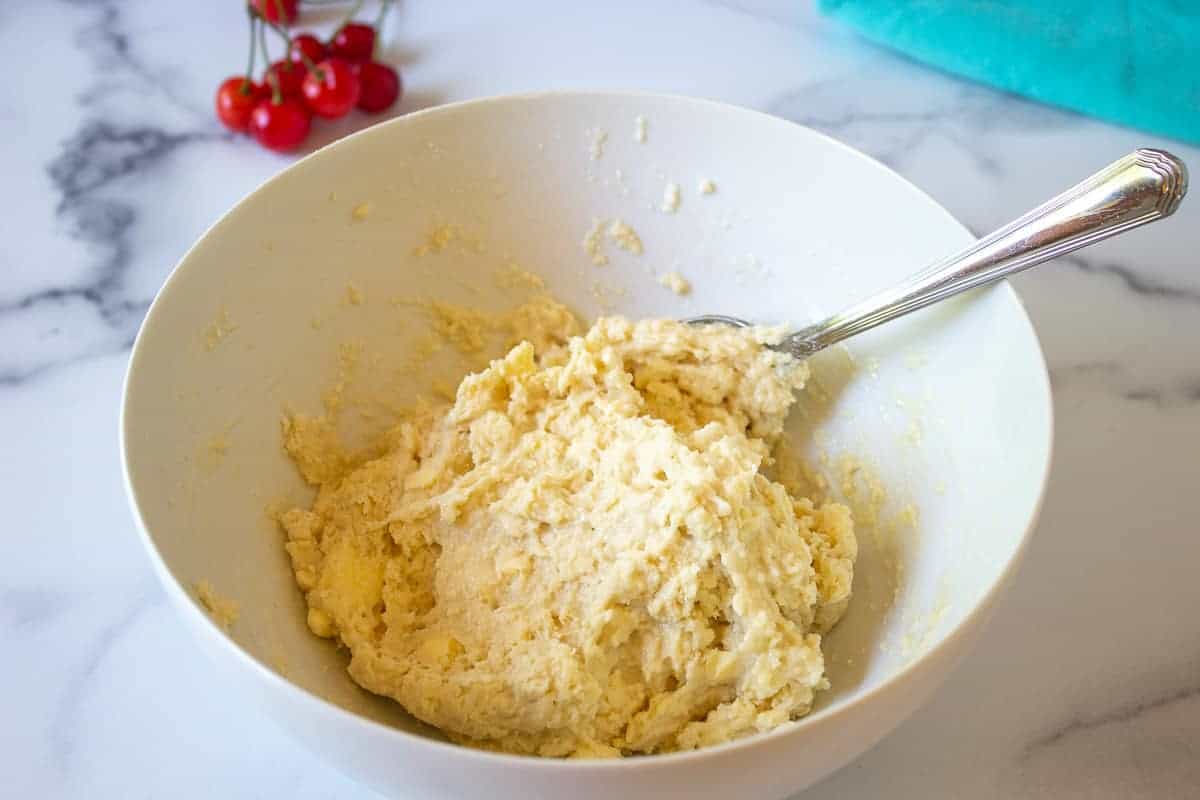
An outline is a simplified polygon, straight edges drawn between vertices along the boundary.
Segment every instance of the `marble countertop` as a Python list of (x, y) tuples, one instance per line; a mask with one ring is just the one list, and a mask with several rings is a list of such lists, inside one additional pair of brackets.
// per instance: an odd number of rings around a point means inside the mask
[[(5, 722), (0, 728), (0, 781), (10, 797), (375, 797), (310, 755), (253, 710), (222, 703), (222, 687), (169, 608), (137, 540), (122, 491), (116, 443), (119, 394), (131, 340), (156, 289), (192, 241), (236, 200), (289, 162), (221, 131), (209, 110), (214, 86), (242, 63), (246, 23), (235, 2), (203, 19), (192, 4), (129, 0), (6, 3), (0, 14), (0, 47), (14, 67), (0, 86), (3, 253), (0, 257), (0, 476), (5, 522), (0, 574), (0, 672)], [(806, 798), (1168, 798), (1200, 795), (1200, 484), (1200, 200), (1191, 199), (1174, 219), (1035, 271), (1016, 282), (1044, 345), (1056, 398), (1055, 462), (1042, 518), (1023, 568), (977, 648), (927, 706), (872, 751), (802, 796)], [(1025, 102), (927, 70), (864, 44), (794, 0), (613, 2), (588, 10), (566, 3), (407, 0), (391, 23), (387, 47), (409, 84), (401, 111), (482, 95), (558, 87), (636, 88), (705, 96), (758, 108), (826, 132), (886, 162), (932, 194), (975, 231), (984, 232), (1136, 146), (1168, 146), (1200, 171), (1200, 150)], [(318, 145), (344, 131), (334, 125), (315, 140)]]

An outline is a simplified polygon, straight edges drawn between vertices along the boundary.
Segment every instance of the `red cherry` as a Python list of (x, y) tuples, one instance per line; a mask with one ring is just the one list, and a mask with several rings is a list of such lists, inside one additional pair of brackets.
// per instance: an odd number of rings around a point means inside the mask
[(263, 82), (268, 87), (278, 86), (280, 93), (286, 97), (302, 97), (302, 84), (307, 72), (305, 65), (283, 60), (279, 60), (271, 64), (265, 72)]
[(369, 113), (380, 112), (394, 104), (402, 93), (402, 82), (396, 70), (385, 64), (371, 61), (358, 65), (357, 71), (361, 87), (357, 107)]
[(277, 23), (282, 22), (289, 24), (297, 20), (299, 0), (251, 0), (252, 7), (262, 16), (269, 21)]
[(215, 101), (216, 114), (222, 123), (231, 130), (237, 132), (246, 132), (252, 112), (265, 93), (260, 85), (241, 76), (235, 76), (227, 79), (220, 84)]
[(293, 62), (304, 64), (304, 58), (313, 63), (323, 60), (326, 56), (326, 49), (323, 43), (312, 34), (300, 34), (293, 37), (289, 54)]
[(346, 115), (357, 103), (360, 93), (360, 83), (350, 64), (338, 58), (329, 58), (317, 64), (314, 70), (305, 76), (302, 86), (303, 96), (308, 106), (315, 114), (327, 118), (336, 118)]
[(269, 99), (261, 100), (252, 112), (249, 124), (249, 131), (264, 148), (279, 152), (289, 152), (298, 148), (307, 136), (311, 125), (308, 111), (300, 100), (292, 97), (285, 97), (278, 104)]
[(335, 34), (328, 46), (328, 53), (351, 62), (363, 62), (371, 60), (375, 42), (375, 29), (370, 25), (359, 23), (348, 23), (340, 28)]

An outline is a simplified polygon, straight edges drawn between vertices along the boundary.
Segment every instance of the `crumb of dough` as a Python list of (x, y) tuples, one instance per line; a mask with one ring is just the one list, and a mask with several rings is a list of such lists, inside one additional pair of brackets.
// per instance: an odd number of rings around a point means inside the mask
[(603, 130), (596, 130), (593, 135), (589, 152), (592, 160), (597, 160), (604, 156), (604, 150), (608, 137), (607, 131)]
[(237, 329), (226, 309), (221, 306), (216, 317), (205, 329), (203, 333), (203, 338), (205, 349), (210, 352), (214, 351), (219, 345)]
[(611, 241), (619, 248), (638, 256), (642, 255), (644, 250), (642, 241), (634, 229), (621, 219), (612, 220), (596, 220), (583, 238), (581, 247), (595, 266), (606, 266), (609, 262), (609, 257), (605, 251), (605, 241)]
[(215, 458), (220, 459), (227, 453), (231, 443), (228, 431), (215, 435), (210, 438), (207, 445), (209, 451)]
[(643, 243), (634, 229), (620, 219), (614, 219), (608, 229), (608, 235), (620, 248), (639, 256), (643, 253)]
[(610, 313), (616, 306), (618, 299), (628, 296), (628, 289), (620, 285), (615, 286), (598, 280), (593, 282), (590, 288), (590, 292), (596, 302), (597, 307), (604, 313)]
[(951, 609), (950, 588), (944, 576), (939, 582), (938, 592), (931, 607), (924, 613), (918, 613), (906, 619), (908, 627), (900, 643), (900, 656), (910, 660), (928, 650), (935, 640), (936, 634), (947, 613)]
[(507, 335), (502, 344), (507, 349), (522, 341), (529, 341), (541, 349), (562, 344), (579, 332), (578, 321), (572, 312), (545, 292), (534, 295), (512, 310), (499, 314), (490, 314), (476, 309), (439, 301), (406, 301), (424, 310), (429, 314), (436, 340), (447, 343), (466, 356), (477, 355), (485, 351), (493, 334)]
[(597, 220), (585, 235), (582, 241), (582, 246), (595, 266), (606, 266), (609, 262), (609, 258), (603, 251), (603, 239), (606, 222), (602, 220)]
[(863, 524), (874, 527), (878, 524), (887, 501), (887, 493), (883, 483), (873, 469), (854, 456), (846, 454), (840, 457), (836, 466), (840, 492), (842, 496), (853, 502)]
[(213, 471), (219, 468), (223, 462), (232, 444), (231, 437), (232, 425), (221, 432), (208, 437), (197, 449), (196, 464), (206, 471)]
[(413, 255), (419, 257), (443, 251), (455, 237), (456, 233), (454, 226), (447, 224), (441, 224), (430, 230), (424, 243), (413, 248)]
[(354, 207), (351, 213), (352, 219), (356, 221), (363, 221), (368, 218), (372, 210), (372, 204), (369, 202), (364, 202)]
[(328, 414), (316, 417), (289, 413), (281, 418), (281, 428), (285, 451), (289, 454), (304, 479), (311, 484), (317, 485), (334, 480), (344, 472), (351, 459), (338, 438), (334, 420)]
[(525, 288), (536, 290), (545, 290), (545, 280), (539, 275), (527, 270), (514, 262), (506, 265), (496, 272), (494, 278), (496, 286), (503, 289)]
[(413, 248), (412, 255), (419, 257), (440, 253), (448, 248), (452, 243), (456, 243), (465, 250), (476, 253), (482, 253), (484, 249), (482, 242), (465, 234), (456, 224), (442, 223), (433, 227), (426, 233), (424, 242)]
[(658, 281), (662, 286), (669, 289), (677, 295), (682, 296), (690, 293), (692, 287), (690, 282), (677, 272), (670, 272), (661, 276)]
[(491, 322), (482, 312), (436, 301), (428, 306), (433, 318), (433, 327), (436, 333), (461, 352), (465, 354), (477, 353), (483, 350), (486, 333)]
[(715, 193), (717, 188), (715, 183), (709, 179), (702, 179), (698, 185), (698, 190), (700, 194), (706, 195)]
[(407, 358), (398, 371), (405, 375), (417, 375), (422, 373), (426, 367), (429, 360), (443, 348), (443, 341), (437, 336), (431, 333), (420, 337), (413, 344)]
[[(694, 749), (773, 728), (810, 712), (816, 693), (828, 687), (820, 637), (836, 622), (849, 600), (857, 546), (848, 509), (795, 496), (762, 473), (808, 368), (762, 347), (763, 332), (605, 317), (585, 333), (562, 341), (523, 341), (482, 371), (464, 377), (450, 406), (419, 405), (384, 435), (375, 459), (351, 461), (321, 427), (285, 423), (285, 446), (305, 478), (319, 489), (313, 505), (280, 515), (297, 584), (305, 594), (310, 630), (348, 648), (350, 676), (367, 690), (398, 700), (409, 712), (462, 743), (494, 750), (549, 756), (600, 757)], [(537, 313), (560, 321), (565, 309), (545, 303)]]
[(239, 614), (239, 608), (237, 603), (218, 594), (209, 580), (199, 580), (193, 587), (198, 601), (216, 623), (227, 630), (237, 621)]
[(633, 137), (636, 142), (644, 144), (647, 140), (647, 121), (645, 117), (639, 115), (635, 117), (634, 126), (634, 132)]
[(337, 378), (322, 394), (322, 401), (329, 417), (335, 420), (338, 416), (346, 402), (346, 391), (353, 381), (359, 365), (363, 349), (361, 342), (349, 341), (339, 345), (338, 354), (338, 369)]
[(364, 299), (362, 292), (352, 283), (346, 286), (345, 300), (349, 305), (356, 306), (361, 306)]
[(564, 305), (547, 294), (543, 293), (532, 297), (509, 312), (500, 316), (498, 327), (507, 337), (504, 346), (506, 350), (522, 342), (528, 342), (539, 352), (563, 346), (573, 337), (579, 335), (582, 331), (578, 318)]
[(663, 212), (674, 213), (679, 209), (681, 202), (681, 194), (680, 187), (674, 183), (669, 183), (665, 186), (662, 207)]

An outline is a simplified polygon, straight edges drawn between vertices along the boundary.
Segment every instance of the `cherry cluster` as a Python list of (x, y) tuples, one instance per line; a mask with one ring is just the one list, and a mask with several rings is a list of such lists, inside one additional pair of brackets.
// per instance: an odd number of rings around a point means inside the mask
[[(393, 0), (381, 0), (379, 15), (374, 25), (354, 20), (363, 3), (359, 0), (326, 43), (309, 33), (292, 34), (291, 26), (300, 16), (300, 0), (249, 0), (247, 7), (250, 30), (250, 51), (246, 74), (225, 79), (218, 88), (215, 104), (218, 119), (232, 131), (251, 134), (263, 147), (284, 153), (298, 149), (308, 135), (313, 116), (329, 119), (341, 118), (355, 108), (370, 113), (379, 113), (396, 103), (402, 92), (402, 81), (396, 69), (375, 59), (378, 30)], [(281, 37), (286, 46), (284, 56), (271, 63), (266, 40), (268, 30)], [(268, 65), (256, 81), (255, 64), (259, 51)]]

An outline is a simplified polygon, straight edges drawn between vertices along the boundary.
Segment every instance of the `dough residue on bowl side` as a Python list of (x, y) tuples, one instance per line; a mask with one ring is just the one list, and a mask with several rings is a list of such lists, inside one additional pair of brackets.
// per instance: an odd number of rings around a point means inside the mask
[(668, 289), (677, 295), (682, 296), (689, 294), (692, 288), (691, 283), (678, 272), (673, 271), (664, 274), (659, 277), (658, 281), (661, 286)]
[(200, 580), (194, 584), (194, 589), (197, 599), (214, 621), (227, 630), (237, 621), (240, 613), (238, 603), (219, 594), (209, 580)]
[(238, 328), (223, 305), (218, 311), (213, 321), (202, 331), (202, 340), (206, 351), (213, 352)]
[(595, 266), (606, 266), (609, 262), (609, 258), (604, 249), (606, 241), (613, 243), (619, 248), (639, 257), (645, 252), (642, 240), (634, 228), (619, 218), (612, 220), (596, 220), (584, 236), (581, 243), (584, 251)]
[(663, 200), (661, 208), (665, 213), (673, 213), (677, 212), (681, 204), (681, 190), (677, 183), (669, 183), (665, 186)]

